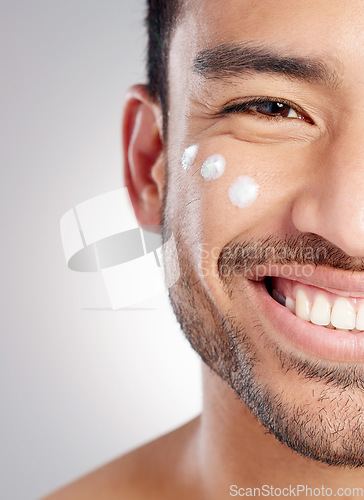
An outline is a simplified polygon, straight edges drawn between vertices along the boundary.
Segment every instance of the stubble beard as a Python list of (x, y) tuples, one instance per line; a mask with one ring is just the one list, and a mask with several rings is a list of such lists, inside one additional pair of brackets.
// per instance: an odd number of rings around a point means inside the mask
[[(221, 312), (204, 287), (203, 281), (196, 275), (188, 258), (188, 250), (184, 247), (181, 235), (173, 232), (177, 244), (180, 270), (180, 279), (169, 290), (169, 298), (176, 317), (186, 337), (203, 362), (235, 391), (242, 403), (247, 406), (259, 422), (279, 441), (305, 457), (334, 466), (353, 468), (364, 467), (364, 417), (362, 409), (364, 402), (364, 365), (335, 364), (322, 360), (314, 360), (309, 357), (303, 358), (283, 351), (270, 337), (258, 321), (250, 328), (240, 323), (231, 311)], [(314, 388), (315, 397), (310, 402), (291, 399), (285, 392), (274, 391), (274, 380), (264, 384), (260, 375), (261, 359), (252, 339), (262, 338), (279, 363), (282, 376), (289, 374)], [(171, 232), (167, 215), (165, 199), (163, 206), (163, 243)], [(168, 274), (168, 262), (165, 270)]]

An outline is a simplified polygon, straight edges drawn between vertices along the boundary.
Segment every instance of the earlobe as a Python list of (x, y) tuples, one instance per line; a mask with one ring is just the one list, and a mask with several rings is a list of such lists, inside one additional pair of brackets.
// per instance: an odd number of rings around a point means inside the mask
[(145, 86), (139, 85), (131, 88), (126, 97), (126, 102), (124, 110), (123, 129), (124, 164), (124, 176), (125, 184), (128, 189), (137, 219), (141, 226), (161, 224), (161, 213), (164, 185), (164, 159), (162, 139), (161, 120), (162, 113), (159, 106), (149, 97)]

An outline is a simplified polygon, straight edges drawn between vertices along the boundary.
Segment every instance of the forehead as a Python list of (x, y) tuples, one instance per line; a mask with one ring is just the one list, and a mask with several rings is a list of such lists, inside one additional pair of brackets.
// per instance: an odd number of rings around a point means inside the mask
[(184, 0), (184, 8), (172, 39), (170, 59), (173, 71), (177, 71), (176, 64), (186, 71), (190, 70), (195, 57), (203, 48), (209, 48), (228, 42), (237, 43), (243, 41), (261, 43), (292, 55), (303, 57), (316, 57), (336, 59), (338, 65), (341, 61), (349, 65), (353, 63), (358, 69), (358, 58), (364, 58), (364, 2), (360, 0), (283, 0)]

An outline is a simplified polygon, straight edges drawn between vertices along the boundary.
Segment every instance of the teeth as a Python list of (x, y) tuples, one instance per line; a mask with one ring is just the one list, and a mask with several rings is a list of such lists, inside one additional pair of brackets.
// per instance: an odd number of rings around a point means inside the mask
[(286, 307), (298, 317), (317, 325), (324, 326), (331, 329), (336, 329), (360, 331), (364, 331), (364, 301), (360, 306), (357, 312), (356, 312), (352, 303), (347, 299), (343, 297), (337, 297), (332, 308), (328, 296), (322, 293), (316, 294), (313, 305), (310, 302), (304, 289), (298, 288), (296, 291), (296, 301), (290, 297), (285, 297), (274, 289), (272, 291), (272, 295), (275, 300)]
[(362, 304), (361, 304), (357, 313), (356, 324), (356, 329), (359, 330), (364, 330), (364, 303)]
[(355, 310), (350, 302), (346, 298), (340, 297), (336, 300), (332, 309), (331, 318), (331, 324), (337, 328), (351, 330), (355, 328), (356, 318)]
[(295, 313), (295, 301), (291, 298), (290, 297), (286, 297), (286, 306), (291, 312)]
[(296, 316), (304, 320), (309, 321), (310, 321), (310, 312), (311, 306), (309, 302), (306, 294), (302, 289), (298, 289), (296, 295), (296, 310), (295, 312)]
[(310, 321), (317, 325), (325, 326), (330, 323), (331, 309), (329, 301), (324, 294), (318, 294), (315, 298), (311, 311), (310, 316)]

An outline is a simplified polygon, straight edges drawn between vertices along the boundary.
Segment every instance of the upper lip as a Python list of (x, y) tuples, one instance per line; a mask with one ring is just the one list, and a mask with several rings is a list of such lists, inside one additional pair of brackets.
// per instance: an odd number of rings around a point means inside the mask
[(250, 268), (246, 273), (246, 277), (254, 281), (260, 281), (269, 276), (274, 277), (280, 277), (323, 289), (342, 296), (364, 298), (364, 272), (358, 272), (336, 269), (331, 267), (307, 265), (289, 264), (275, 264), (273, 263)]

